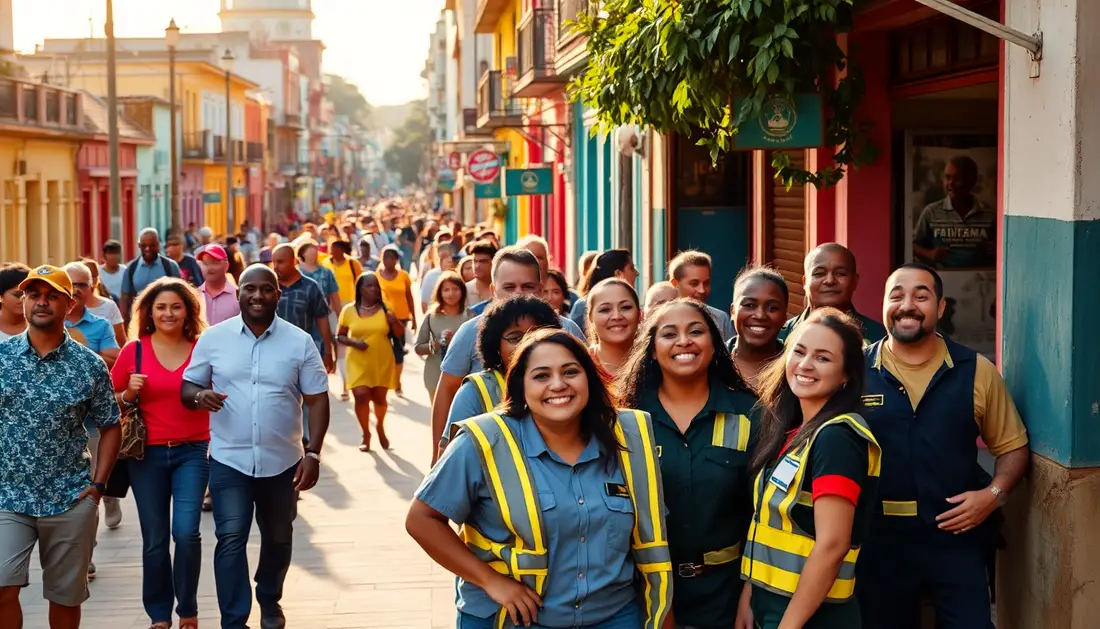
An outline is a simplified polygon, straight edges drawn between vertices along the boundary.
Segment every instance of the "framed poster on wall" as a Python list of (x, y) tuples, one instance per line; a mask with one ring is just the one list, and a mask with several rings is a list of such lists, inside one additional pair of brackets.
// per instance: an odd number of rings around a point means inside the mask
[(994, 360), (996, 348), (995, 302), (996, 298), (997, 198), (997, 137), (995, 133), (925, 132), (906, 132), (905, 161), (904, 228), (905, 259), (924, 263), (937, 269), (942, 278), (947, 305), (941, 323), (941, 332)]

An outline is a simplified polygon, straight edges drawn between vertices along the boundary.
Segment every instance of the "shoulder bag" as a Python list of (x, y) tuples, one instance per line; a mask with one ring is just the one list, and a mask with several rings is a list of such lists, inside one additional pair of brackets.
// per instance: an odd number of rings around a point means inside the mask
[[(147, 438), (147, 428), (140, 410), (138, 399), (131, 405), (123, 405), (122, 426), (122, 438), (118, 458), (122, 460), (140, 460), (144, 457)], [(135, 373), (140, 374), (142, 367), (142, 342), (139, 338), (135, 346)]]

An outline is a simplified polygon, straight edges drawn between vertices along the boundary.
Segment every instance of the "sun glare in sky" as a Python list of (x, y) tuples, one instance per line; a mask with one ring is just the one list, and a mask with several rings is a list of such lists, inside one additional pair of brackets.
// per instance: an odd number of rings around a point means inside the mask
[[(438, 19), (444, 0), (313, 0), (312, 7), (316, 16), (312, 34), (326, 45), (323, 61), (324, 72), (345, 76), (358, 85), (368, 101), (376, 105), (397, 104), (424, 97), (426, 90), (420, 75), (429, 50), (429, 37)], [(106, 0), (13, 0), (15, 49), (31, 53), (37, 44), (46, 38), (103, 37)], [(163, 37), (163, 30), (173, 17), (184, 32), (220, 32), (220, 0), (114, 0), (115, 32), (117, 37)]]

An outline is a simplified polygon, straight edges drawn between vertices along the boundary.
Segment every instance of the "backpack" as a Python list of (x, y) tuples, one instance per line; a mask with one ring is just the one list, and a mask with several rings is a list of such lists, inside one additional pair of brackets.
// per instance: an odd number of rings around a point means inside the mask
[[(138, 263), (138, 259), (136, 259), (130, 263), (127, 269), (128, 278), (132, 288), (134, 285), (134, 279), (136, 272), (136, 268)], [(167, 259), (162, 255), (157, 255), (162, 265), (164, 277), (174, 277), (171, 272), (171, 267)], [(139, 291), (135, 290), (135, 294)]]

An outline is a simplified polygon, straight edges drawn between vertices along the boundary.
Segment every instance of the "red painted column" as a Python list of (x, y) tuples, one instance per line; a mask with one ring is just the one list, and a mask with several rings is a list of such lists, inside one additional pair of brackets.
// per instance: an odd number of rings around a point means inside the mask
[(874, 123), (869, 132), (878, 152), (877, 160), (856, 170), (849, 170), (836, 193), (835, 240), (852, 250), (857, 260), (860, 282), (854, 301), (857, 310), (875, 319), (881, 319), (882, 299), (885, 282), (893, 268), (893, 209), (891, 161), (891, 101), (888, 90), (890, 57), (887, 31), (875, 31), (839, 37), (841, 45), (856, 52), (865, 77), (866, 91), (860, 114)]

